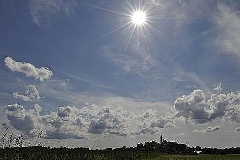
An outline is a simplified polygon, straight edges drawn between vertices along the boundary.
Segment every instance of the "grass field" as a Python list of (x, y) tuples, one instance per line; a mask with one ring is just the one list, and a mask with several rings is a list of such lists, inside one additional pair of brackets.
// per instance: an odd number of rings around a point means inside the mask
[(240, 154), (236, 155), (186, 155), (166, 154), (154, 151), (129, 151), (117, 150), (119, 151), (111, 150), (85, 150), (77, 149), (55, 148), (52, 149), (48, 148), (40, 148), (42, 147), (34, 148), (27, 147), (29, 148), (12, 148), (0, 149), (0, 160), (6, 159), (11, 160), (19, 159), (44, 160), (58, 160), (56, 159), (63, 160), (240, 160)]
[(147, 158), (146, 156), (146, 160), (240, 160), (240, 155), (158, 155), (160, 156), (151, 157)]

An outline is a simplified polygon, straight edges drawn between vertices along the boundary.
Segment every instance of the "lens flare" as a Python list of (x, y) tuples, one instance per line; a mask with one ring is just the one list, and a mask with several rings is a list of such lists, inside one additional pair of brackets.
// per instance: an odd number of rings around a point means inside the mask
[(136, 11), (132, 13), (131, 17), (131, 21), (134, 25), (141, 26), (145, 24), (146, 24), (146, 19), (147, 21), (146, 14), (144, 11)]

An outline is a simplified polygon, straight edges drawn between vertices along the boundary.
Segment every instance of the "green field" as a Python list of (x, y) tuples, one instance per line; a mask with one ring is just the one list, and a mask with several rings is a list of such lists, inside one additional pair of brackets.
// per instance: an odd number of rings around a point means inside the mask
[(52, 148), (54, 149), (46, 148), (6, 148), (0, 150), (0, 160), (6, 160), (4, 159), (11, 160), (19, 159), (44, 160), (240, 160), (240, 155), (174, 155), (151, 151), (127, 151), (105, 150), (90, 150), (80, 149)]
[(147, 158), (145, 159), (152, 160), (240, 160), (240, 155), (196, 155), (192, 156), (186, 155), (160, 155), (156, 157)]

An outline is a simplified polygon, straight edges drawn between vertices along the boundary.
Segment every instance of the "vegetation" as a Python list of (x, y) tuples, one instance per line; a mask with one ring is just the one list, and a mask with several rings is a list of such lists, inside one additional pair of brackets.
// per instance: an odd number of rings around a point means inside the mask
[[(69, 148), (63, 147), (57, 148), (43, 147), (41, 142), (37, 140), (34, 146), (26, 146), (26, 140), (23, 135), (7, 134), (7, 131), (1, 138), (0, 156), (0, 160), (6, 159), (11, 160), (19, 159), (34, 160), (94, 160), (235, 160), (240, 159), (240, 147), (234, 148), (219, 149), (215, 148), (202, 148), (198, 146), (196, 147), (189, 147), (185, 144), (180, 144), (176, 142), (168, 142), (162, 139), (160, 143), (154, 141), (142, 143), (140, 143), (135, 147), (123, 147), (114, 149), (110, 148), (107, 148), (103, 150), (91, 150), (88, 148)], [(41, 133), (39, 133), (38, 137), (41, 137)]]
[(57, 160), (55, 159), (64, 160), (240, 160), (240, 155), (184, 155), (166, 154), (154, 151), (146, 151), (126, 150), (122, 150), (118, 149), (114, 150), (110, 149), (100, 150), (90, 150), (86, 148), (72, 148), (74, 149), (66, 148), (59, 148), (39, 147), (28, 147), (8, 148), (0, 149), (0, 159), (4, 159), (13, 160), (17, 159), (46, 160)]

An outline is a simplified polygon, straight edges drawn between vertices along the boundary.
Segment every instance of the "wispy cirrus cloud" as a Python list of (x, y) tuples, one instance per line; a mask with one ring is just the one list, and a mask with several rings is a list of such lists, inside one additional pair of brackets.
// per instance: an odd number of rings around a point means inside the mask
[(232, 5), (228, 5), (221, 3), (216, 7), (218, 7), (218, 11), (214, 18), (215, 23), (217, 28), (218, 33), (217, 40), (217, 44), (220, 48), (221, 51), (223, 49), (225, 52), (226, 53), (234, 54), (238, 56), (240, 56), (240, 45), (239, 47), (240, 41), (240, 37), (237, 35), (240, 35), (240, 27), (239, 29), (240, 23), (240, 18), (239, 11)]
[[(144, 33), (137, 34), (133, 33), (131, 38), (128, 37), (132, 34), (126, 34), (126, 39), (129, 39), (129, 43), (126, 45), (119, 43), (116, 45), (121, 49), (116, 49), (115, 45), (106, 45), (103, 50), (104, 56), (117, 65), (121, 67), (124, 71), (138, 74), (145, 77), (153, 77), (160, 78), (156, 76), (161, 72), (161, 76), (165, 74), (171, 75), (170, 74), (169, 68), (176, 66), (178, 69), (178, 65), (176, 62), (184, 59), (184, 55), (180, 55), (181, 57), (174, 61), (169, 59), (171, 52), (176, 52), (176, 56), (180, 50), (182, 50), (187, 53), (190, 52), (186, 46), (190, 44), (196, 35), (192, 36), (189, 32), (189, 26), (193, 23), (204, 17), (204, 18), (211, 19), (212, 10), (210, 6), (211, 6), (211, 2), (203, 1), (196, 1), (192, 0), (186, 1), (178, 1), (156, 0), (147, 0), (146, 3), (150, 5), (154, 10), (148, 21), (149, 25), (147, 25), (142, 29)], [(125, 30), (120, 36), (124, 36)], [(197, 35), (197, 36), (201, 36), (201, 34)], [(148, 73), (152, 73), (151, 75)], [(118, 46), (123, 45), (120, 47)]]
[(136, 49), (128, 49), (131, 51), (124, 51), (128, 53), (126, 55), (126, 53), (113, 49), (115, 48), (109, 45), (106, 45), (103, 49), (104, 56), (109, 60), (119, 66), (126, 72), (130, 72), (134, 73), (141, 74), (146, 71), (147, 71), (153, 67), (156, 66), (157, 62), (153, 57), (153, 55), (149, 53), (140, 46), (137, 46), (140, 48)]
[(53, 72), (49, 69), (45, 67), (38, 68), (33, 65), (29, 63), (23, 62), (18, 62), (14, 60), (10, 57), (6, 57), (5, 60), (5, 64), (11, 71), (18, 72), (25, 74), (25, 76), (30, 77), (32, 77), (41, 81), (51, 78), (53, 76)]
[(77, 2), (76, 0), (67, 0), (69, 1), (61, 0), (31, 0), (29, 1), (30, 9), (30, 13), (32, 17), (33, 22), (40, 27), (49, 27), (52, 21), (56, 20), (58, 18), (63, 16), (67, 17), (71, 16), (74, 12), (74, 7), (76, 6)]

